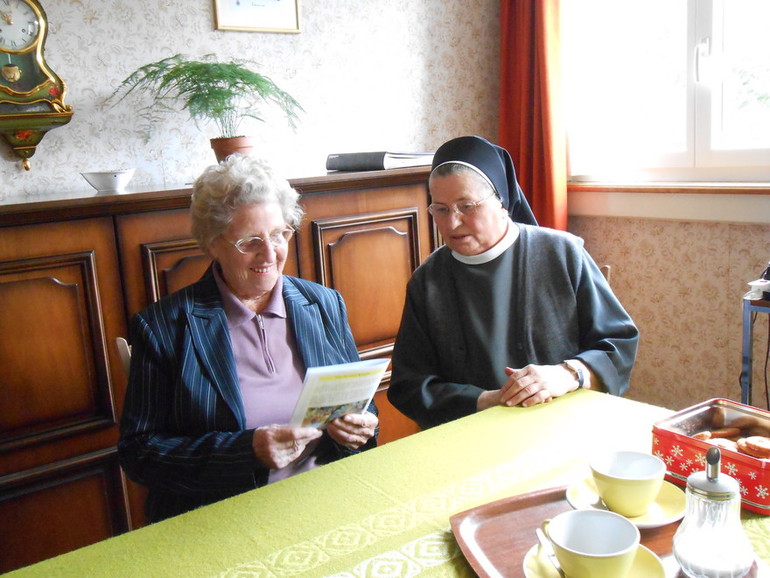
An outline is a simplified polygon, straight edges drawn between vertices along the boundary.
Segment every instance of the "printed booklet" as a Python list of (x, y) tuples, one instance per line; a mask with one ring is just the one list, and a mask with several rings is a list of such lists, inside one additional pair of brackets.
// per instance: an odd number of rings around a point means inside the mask
[(302, 391), (294, 410), (290, 426), (315, 427), (323, 428), (336, 418), (352, 413), (363, 413), (372, 399), (390, 362), (390, 358), (379, 358), (335, 365), (307, 368)]

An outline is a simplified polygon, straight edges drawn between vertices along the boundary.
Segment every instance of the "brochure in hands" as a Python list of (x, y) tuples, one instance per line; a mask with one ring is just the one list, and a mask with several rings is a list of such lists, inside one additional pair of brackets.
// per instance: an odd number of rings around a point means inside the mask
[(296, 405), (290, 422), (290, 426), (313, 427), (323, 428), (334, 419), (352, 413), (363, 413), (371, 401), (390, 362), (390, 358), (379, 358), (335, 365), (307, 368), (302, 391)]

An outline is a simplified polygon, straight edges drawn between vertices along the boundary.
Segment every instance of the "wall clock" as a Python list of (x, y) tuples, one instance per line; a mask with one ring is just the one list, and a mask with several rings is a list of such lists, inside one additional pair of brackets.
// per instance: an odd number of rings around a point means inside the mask
[(72, 107), (63, 103), (66, 88), (64, 82), (49, 68), (44, 59), (44, 47), (48, 28), (47, 15), (37, 0), (0, 0), (0, 134), (11, 147), (15, 154), (22, 159), (22, 165), (28, 171), (30, 167), (29, 159), (35, 152), (37, 146), (48, 131), (68, 123), (73, 115)]

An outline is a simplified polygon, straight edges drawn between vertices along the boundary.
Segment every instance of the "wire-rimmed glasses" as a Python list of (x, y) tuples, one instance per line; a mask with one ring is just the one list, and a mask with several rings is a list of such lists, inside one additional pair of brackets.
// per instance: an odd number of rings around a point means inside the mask
[(435, 218), (439, 219), (448, 217), (453, 213), (466, 216), (472, 216), (476, 214), (483, 203), (489, 199), (496, 196), (495, 191), (488, 196), (478, 201), (461, 201), (452, 205), (436, 204), (429, 204), (428, 209), (429, 213)]
[(234, 242), (225, 239), (225, 241), (232, 245), (241, 253), (245, 255), (254, 254), (260, 251), (268, 241), (275, 250), (287, 245), (293, 235), (294, 231), (292, 228), (288, 227), (278, 231), (274, 231), (267, 236), (267, 241), (264, 237), (258, 236), (254, 236), (246, 237)]

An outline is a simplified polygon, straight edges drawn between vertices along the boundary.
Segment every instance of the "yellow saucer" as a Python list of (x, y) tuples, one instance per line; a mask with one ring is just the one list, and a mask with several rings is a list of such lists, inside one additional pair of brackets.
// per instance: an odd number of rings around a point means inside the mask
[[(665, 578), (666, 574), (663, 564), (656, 554), (644, 546), (639, 545), (632, 568), (626, 578)], [(558, 572), (545, 555), (541, 554), (541, 545), (537, 544), (526, 553), (523, 563), (523, 567), (526, 578), (559, 578)]]
[[(675, 522), (683, 517), (686, 509), (686, 498), (684, 490), (665, 480), (657, 497), (646, 513), (641, 516), (628, 518), (632, 522), (640, 529), (653, 528), (663, 526)], [(566, 494), (566, 498), (569, 504), (575, 509), (595, 509), (608, 510), (598, 494), (593, 478), (588, 477), (568, 487)]]

